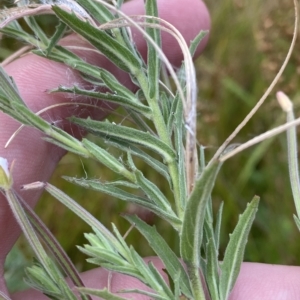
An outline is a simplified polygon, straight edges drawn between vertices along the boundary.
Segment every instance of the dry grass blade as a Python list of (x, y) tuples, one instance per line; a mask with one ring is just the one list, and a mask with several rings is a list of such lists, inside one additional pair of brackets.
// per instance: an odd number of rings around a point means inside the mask
[(223, 162), (231, 157), (232, 157), (242, 151), (256, 144), (265, 140), (281, 133), (294, 126), (300, 125), (300, 118), (299, 118), (295, 120), (284, 124), (268, 131), (260, 135), (259, 135), (245, 143), (244, 143), (237, 147), (233, 150), (225, 154), (220, 156), (220, 161)]
[[(22, 6), (1, 10), (0, 15), (0, 29), (3, 28), (13, 21), (24, 17), (41, 15), (46, 14), (54, 14), (51, 4), (27, 4), (29, 5)], [(56, 5), (68, 11), (73, 11), (76, 15), (82, 19), (87, 19), (95, 26), (96, 26), (95, 22), (89, 16), (76, 2), (65, 0)]]
[[(254, 107), (245, 118), (236, 128), (233, 132), (225, 141), (219, 148), (211, 160), (211, 162), (217, 159), (228, 145), (236, 136), (240, 131), (248, 122), (258, 110), (264, 102), (277, 83), (282, 74), (285, 69), (293, 51), (295, 44), (297, 36), (298, 24), (298, 5), (297, 0), (294, 0), (295, 19), (293, 35), (293, 38), (291, 42), (289, 50), (283, 63), (280, 69), (272, 82), (266, 91)], [(244, 145), (242, 145), (236, 149), (235, 150), (239, 149)], [(229, 152), (226, 156), (227, 157), (229, 156)], [(243, 147), (243, 149), (247, 149), (245, 148)], [(230, 157), (232, 156), (234, 155), (230, 155)], [(223, 159), (221, 160), (224, 160), (224, 156)]]
[(3, 61), (0, 65), (3, 67), (4, 67), (16, 59), (24, 55), (30, 51), (33, 47), (31, 46), (26, 46), (24, 47), (23, 47), (17, 51), (13, 53)]
[(51, 9), (51, 5), (45, 5), (31, 4), (24, 6), (20, 7), (16, 7), (8, 9), (1, 10), (0, 15), (0, 29), (3, 28), (13, 21), (24, 17), (29, 16), (47, 14), (53, 14), (52, 10)]

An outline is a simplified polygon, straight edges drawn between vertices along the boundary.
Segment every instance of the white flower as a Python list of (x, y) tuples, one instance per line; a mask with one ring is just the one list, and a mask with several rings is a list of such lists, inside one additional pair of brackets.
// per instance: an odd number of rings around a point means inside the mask
[(0, 157), (0, 167), (3, 169), (7, 176), (9, 176), (8, 162), (7, 159), (3, 158), (4, 157)]
[(7, 159), (0, 157), (0, 188), (5, 189), (3, 190), (8, 189), (12, 186), (12, 180), (11, 178)]

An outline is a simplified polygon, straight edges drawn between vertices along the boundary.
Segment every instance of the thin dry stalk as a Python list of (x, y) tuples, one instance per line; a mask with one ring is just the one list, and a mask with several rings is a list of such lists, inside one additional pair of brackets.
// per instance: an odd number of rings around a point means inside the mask
[[(240, 131), (248, 122), (251, 119), (261, 106), (269, 95), (272, 90), (277, 83), (282, 74), (285, 69), (290, 58), (294, 48), (297, 36), (298, 24), (298, 5), (297, 0), (293, 0), (294, 3), (295, 17), (293, 36), (289, 50), (283, 63), (280, 69), (272, 82), (266, 91), (254, 107), (245, 118), (236, 128), (233, 132), (225, 141), (219, 148), (211, 160), (210, 163), (218, 159), (222, 153), (229, 144), (236, 136)], [(235, 149), (235, 151), (239, 148), (243, 146), (244, 144), (243, 145)], [(229, 152), (226, 156), (227, 157), (229, 156)], [(243, 147), (243, 149), (247, 149), (245, 148)]]

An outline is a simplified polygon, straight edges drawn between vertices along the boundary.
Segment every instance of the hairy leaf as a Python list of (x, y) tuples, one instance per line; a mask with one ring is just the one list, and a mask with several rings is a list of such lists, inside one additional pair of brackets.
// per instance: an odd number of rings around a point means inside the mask
[(180, 271), (180, 278), (179, 282), (182, 292), (186, 295), (190, 297), (191, 295), (191, 291), (189, 281), (186, 272), (180, 262), (178, 258), (163, 238), (157, 231), (155, 227), (150, 226), (136, 216), (131, 215), (127, 215), (123, 217), (131, 223), (135, 225), (136, 227), (142, 234), (146, 239), (151, 247), (162, 261), (167, 269), (168, 273), (175, 282), (176, 278), (177, 277)]
[(248, 238), (249, 233), (255, 217), (257, 210), (259, 201), (259, 197), (255, 196), (249, 205), (248, 203), (245, 211), (239, 218), (238, 224), (236, 226), (233, 232), (230, 236), (230, 240), (226, 248), (223, 262), (221, 266), (220, 284), (219, 289), (220, 299), (224, 300), (228, 299), (230, 291), (231, 291), (234, 285), (240, 270), (241, 264), (243, 260), (244, 252)]
[(102, 137), (108, 139), (111, 137), (115, 139), (115, 141), (119, 140), (138, 145), (145, 147), (154, 151), (158, 153), (163, 156), (167, 163), (174, 161), (176, 156), (174, 150), (167, 145), (159, 139), (155, 137), (148, 133), (128, 127), (123, 126), (110, 123), (106, 122), (102, 122), (91, 120), (90, 118), (86, 119), (82, 119), (74, 117), (70, 117), (70, 121), (84, 128), (88, 131), (94, 134)]
[(141, 67), (141, 61), (129, 50), (105, 32), (96, 28), (87, 22), (83, 21), (77, 17), (74, 13), (71, 14), (62, 9), (58, 6), (54, 6), (52, 8), (57, 16), (72, 29), (77, 33), (83, 37), (99, 50), (118, 67), (123, 70), (129, 72), (133, 74), (140, 71)]

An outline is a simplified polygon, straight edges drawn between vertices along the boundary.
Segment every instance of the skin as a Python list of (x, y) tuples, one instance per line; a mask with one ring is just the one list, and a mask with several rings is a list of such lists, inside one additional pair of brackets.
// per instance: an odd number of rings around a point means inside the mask
[[(36, 181), (47, 181), (65, 152), (58, 148), (41, 140), (41, 134), (35, 130), (27, 127), (16, 137), (7, 150), (0, 146), (0, 156), (7, 158), (10, 164), (15, 159), (13, 174), (15, 188), (33, 208), (38, 200), (41, 192), (20, 192), (20, 185)], [(36, 111), (53, 104), (72, 100), (62, 95), (45, 93), (46, 89), (56, 88), (59, 84), (68, 85), (81, 82), (80, 77), (75, 73), (61, 64), (48, 61), (30, 54), (23, 57), (6, 66), (6, 70), (14, 79), (24, 100), (30, 108)], [(244, 263), (236, 284), (230, 296), (230, 300), (245, 299), (276, 299), (300, 299), (300, 267), (280, 266), (252, 263)], [(203, 1), (197, 0), (159, 0), (159, 15), (178, 27), (188, 43), (202, 29), (210, 29), (210, 17)], [(3, 266), (6, 256), (20, 234), (20, 230), (12, 215), (4, 197), (0, 196), (0, 237), (1, 241), (0, 254), (0, 290), (7, 293), (3, 277)], [(81, 275), (87, 287), (102, 288), (108, 285), (108, 272), (102, 269), (95, 269)], [(94, 54), (88, 53), (78, 53), (90, 62), (106, 68), (113, 72), (125, 84), (130, 88), (134, 88), (124, 74), (116, 69), (106, 60)], [(115, 292), (121, 289), (138, 288), (143, 287), (137, 280), (120, 274), (113, 274), (110, 283), (111, 290)], [(18, 128), (19, 124), (6, 115), (0, 113), (0, 144), (4, 146), (6, 142), (14, 131)], [(164, 50), (173, 65), (179, 65), (182, 59), (180, 50), (172, 38), (164, 34), (163, 39)], [(143, 13), (143, 0), (134, 0), (124, 5), (123, 11), (129, 14), (136, 14)], [(60, 108), (50, 112), (47, 116), (51, 119), (60, 120), (77, 112), (68, 108)], [(12, 299), (48, 299), (38, 292), (29, 290), (12, 296)], [(146, 49), (145, 43), (139, 34), (134, 33), (135, 41), (141, 52), (145, 55)], [(64, 40), (63, 44), (72, 45), (77, 45), (82, 42), (75, 35)], [(99, 119), (103, 119), (107, 113), (106, 109), (87, 112)], [(79, 132), (65, 124), (64, 128), (79, 137)], [(148, 299), (144, 296), (133, 294), (126, 296), (134, 299)], [(196, 56), (200, 54), (205, 47), (206, 41), (199, 46)], [(156, 258), (150, 258), (159, 269), (161, 262)]]

